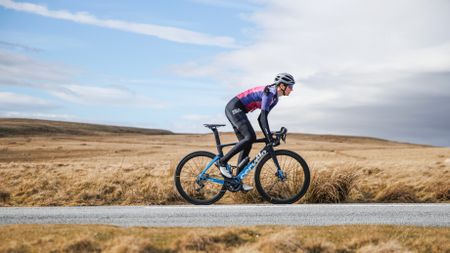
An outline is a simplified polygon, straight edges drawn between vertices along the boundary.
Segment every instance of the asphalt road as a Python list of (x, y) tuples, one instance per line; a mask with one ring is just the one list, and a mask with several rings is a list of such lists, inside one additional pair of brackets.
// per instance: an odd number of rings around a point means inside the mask
[(383, 224), (433, 226), (450, 226), (450, 204), (307, 204), (299, 204), (297, 205), (228, 205), (194, 206), (189, 205), (177, 206), (108, 206), (86, 207), (6, 207), (0, 208), (0, 225), (9, 224), (107, 224), (125, 226), (207, 226), (239, 226), (262, 225), (330, 225), (353, 224)]

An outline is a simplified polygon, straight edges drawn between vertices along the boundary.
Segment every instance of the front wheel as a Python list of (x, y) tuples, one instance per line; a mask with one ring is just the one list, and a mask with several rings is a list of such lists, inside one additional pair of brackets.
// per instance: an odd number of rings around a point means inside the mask
[(279, 163), (282, 176), (278, 171), (272, 157), (268, 154), (262, 158), (257, 167), (255, 173), (255, 184), (258, 191), (265, 200), (275, 204), (290, 204), (299, 200), (306, 192), (310, 183), (310, 172), (307, 164), (299, 154), (288, 150), (276, 150), (275, 155)]
[(202, 178), (198, 178), (201, 173), (210, 163), (216, 156), (212, 153), (204, 151), (199, 151), (189, 154), (181, 160), (176, 169), (174, 178), (176, 187), (177, 190), (184, 199), (193, 204), (202, 205), (212, 204), (220, 199), (226, 192), (225, 186), (217, 183), (212, 182), (207, 179), (212, 178), (221, 179), (222, 177), (217, 167), (213, 164), (203, 176)]

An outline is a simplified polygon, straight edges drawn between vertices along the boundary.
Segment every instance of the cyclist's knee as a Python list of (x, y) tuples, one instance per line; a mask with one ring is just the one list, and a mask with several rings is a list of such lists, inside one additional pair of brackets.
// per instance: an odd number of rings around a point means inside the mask
[(242, 141), (248, 145), (250, 145), (256, 141), (256, 134), (250, 124), (246, 124), (248, 125), (244, 125), (240, 126), (239, 131), (242, 135), (243, 137)]
[(256, 135), (254, 134), (252, 134), (250, 138), (250, 142), (251, 144), (250, 145), (254, 143), (255, 141), (256, 143)]
[(250, 134), (246, 134), (243, 140), (249, 145), (250, 145), (256, 141), (256, 135), (253, 133), (248, 133)]

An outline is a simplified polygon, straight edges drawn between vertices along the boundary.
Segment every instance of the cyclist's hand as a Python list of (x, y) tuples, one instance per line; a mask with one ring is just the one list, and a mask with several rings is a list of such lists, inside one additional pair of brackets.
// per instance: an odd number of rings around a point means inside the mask
[(267, 141), (268, 143), (272, 143), (272, 144), (276, 142), (276, 136), (272, 131), (269, 137), (268, 135)]
[(277, 136), (273, 133), (272, 132), (272, 137), (270, 141), (270, 142), (274, 147), (280, 145), (280, 141)]

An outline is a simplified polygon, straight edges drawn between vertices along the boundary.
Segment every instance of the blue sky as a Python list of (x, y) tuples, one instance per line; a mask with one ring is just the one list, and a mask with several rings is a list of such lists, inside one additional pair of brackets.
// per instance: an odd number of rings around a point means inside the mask
[[(248, 0), (244, 1), (205, 0), (163, 1), (23, 1), (0, 0), (0, 117), (25, 117), (168, 129), (177, 132), (207, 132), (202, 123), (228, 123), (223, 112), (226, 102), (239, 92), (253, 86), (269, 84), (278, 72), (291, 72), (299, 82), (291, 96), (283, 98), (271, 114), (269, 119), (273, 129), (283, 126), (294, 132), (372, 136), (402, 141), (450, 146), (450, 120), (447, 114), (450, 109), (450, 32), (448, 28), (450, 8), (449, 1), (339, 1)], [(259, 113), (255, 112), (249, 115), (254, 123)]]

